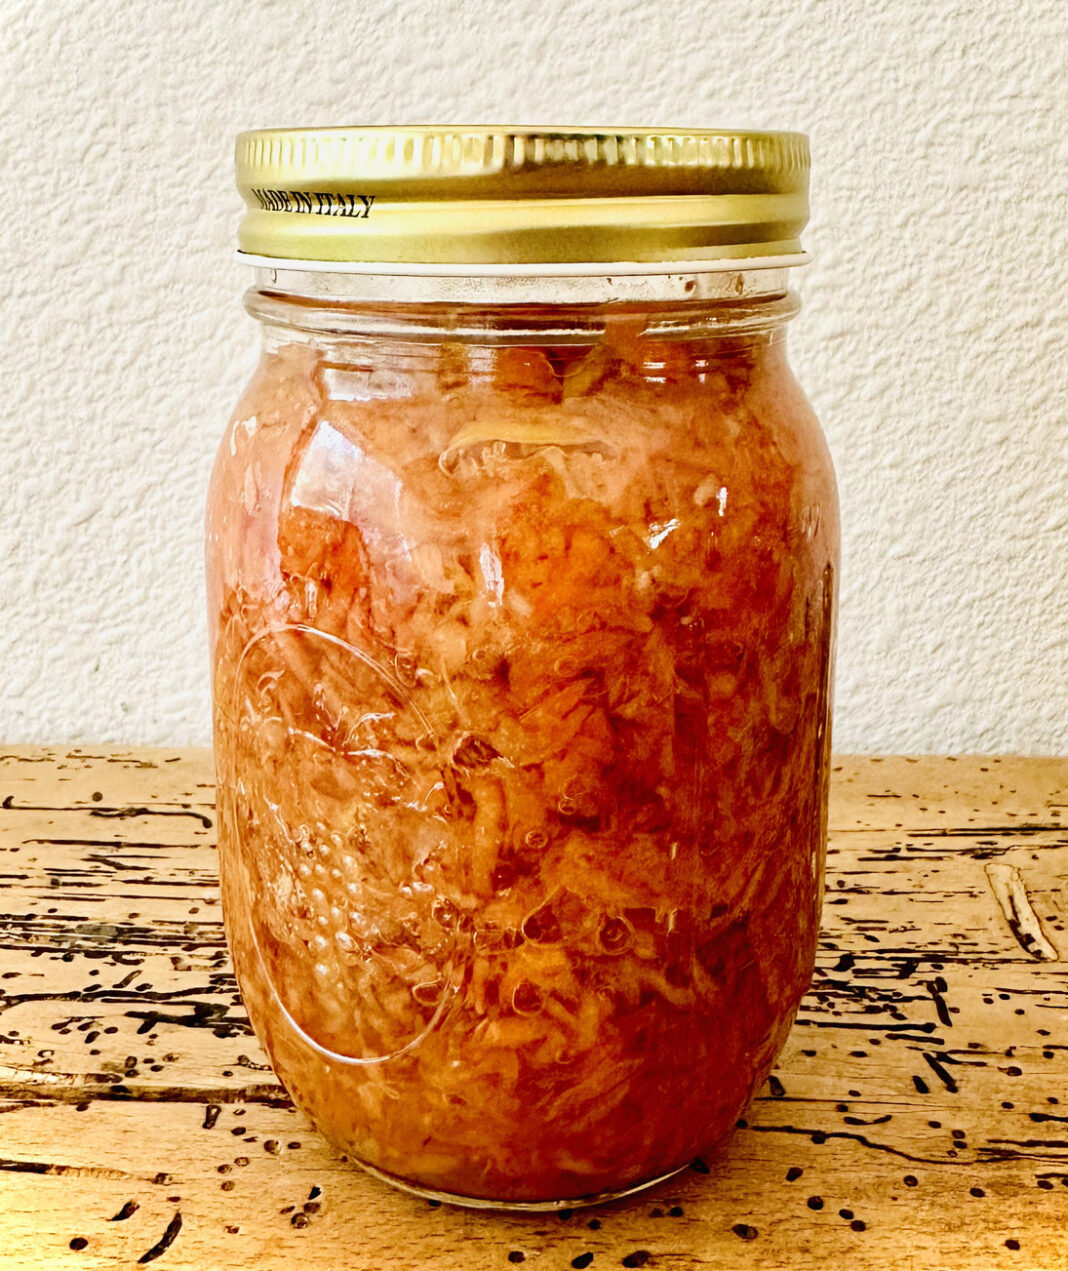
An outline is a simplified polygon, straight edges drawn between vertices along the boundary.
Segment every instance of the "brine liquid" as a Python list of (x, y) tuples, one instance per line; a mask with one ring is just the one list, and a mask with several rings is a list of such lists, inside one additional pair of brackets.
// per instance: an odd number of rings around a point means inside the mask
[(555, 348), (444, 344), (388, 357), (294, 343), (266, 355), (225, 439), (214, 477), (209, 534), (221, 860), (229, 937), (248, 1012), (284, 1084), (327, 1136), (356, 1158), (411, 1185), (478, 1200), (546, 1203), (619, 1191), (676, 1169), (726, 1134), (772, 1066), (811, 974), (822, 886), (837, 525), (833, 481), (819, 431), (774, 340), (652, 342), (621, 320), (596, 344)]

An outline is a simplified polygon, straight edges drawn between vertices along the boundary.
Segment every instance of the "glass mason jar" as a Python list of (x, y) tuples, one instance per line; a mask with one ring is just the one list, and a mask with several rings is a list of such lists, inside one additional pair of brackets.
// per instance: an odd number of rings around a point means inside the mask
[(821, 431), (787, 363), (783, 328), (798, 306), (786, 283), (807, 209), (807, 145), (792, 134), (446, 133), (411, 129), (247, 134), (239, 140), (239, 182), (249, 206), (240, 241), (257, 274), (246, 305), (263, 326), (263, 356), (220, 447), (210, 494), (207, 564), (212, 639), (220, 859), (229, 942), (250, 1019), (294, 1101), (354, 1160), (411, 1191), (470, 1204), (545, 1209), (626, 1194), (669, 1175), (729, 1133), (781, 1049), (814, 966), (825, 844), (838, 531), (834, 477)]

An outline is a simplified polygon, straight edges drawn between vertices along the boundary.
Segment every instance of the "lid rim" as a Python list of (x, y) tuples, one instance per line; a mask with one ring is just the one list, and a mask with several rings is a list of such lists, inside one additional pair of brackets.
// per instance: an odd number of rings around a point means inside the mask
[(721, 257), (698, 260), (620, 261), (505, 263), (494, 265), (475, 263), (377, 261), (355, 260), (318, 260), (277, 257), (238, 250), (235, 254), (238, 264), (285, 272), (317, 273), (346, 273), (385, 277), (396, 277), (561, 278), (654, 277), (804, 267), (813, 257), (806, 250), (792, 253), (746, 257)]
[(238, 187), (247, 206), (238, 239), (243, 253), (289, 260), (461, 266), (476, 271), (492, 265), (538, 267), (562, 264), (618, 265), (645, 259), (657, 265), (677, 259), (799, 254), (798, 235), (808, 220), (809, 139), (797, 132), (724, 130), (389, 127), (259, 130), (239, 134), (235, 149)]

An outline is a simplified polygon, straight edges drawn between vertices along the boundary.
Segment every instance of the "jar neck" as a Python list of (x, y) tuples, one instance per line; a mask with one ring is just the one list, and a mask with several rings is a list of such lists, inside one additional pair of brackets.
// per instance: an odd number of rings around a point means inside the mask
[(796, 294), (787, 288), (787, 269), (754, 268), (671, 274), (569, 275), (395, 275), (257, 268), (254, 284), (244, 295), (247, 311), (275, 333), (268, 338), (328, 339), (367, 338), (420, 342), (441, 340), (501, 343), (586, 343), (598, 340), (613, 319), (639, 325), (651, 339), (777, 339), (783, 326), (800, 309)]

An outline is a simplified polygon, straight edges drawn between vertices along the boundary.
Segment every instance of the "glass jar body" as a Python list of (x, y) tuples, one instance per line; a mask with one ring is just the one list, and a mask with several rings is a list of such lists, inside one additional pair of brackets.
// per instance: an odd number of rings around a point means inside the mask
[(477, 1204), (546, 1207), (622, 1194), (672, 1173), (727, 1133), (769, 1071), (811, 976), (818, 928), (825, 836), (838, 527), (833, 473), (820, 430), (786, 362), (783, 328), (790, 298), (572, 307), (353, 304), (255, 293), (250, 307), (268, 322), (265, 354), (222, 442), (209, 496), (208, 553), (221, 868), (228, 935), (249, 1016), (291, 1096), (349, 1156), (406, 1187)]

